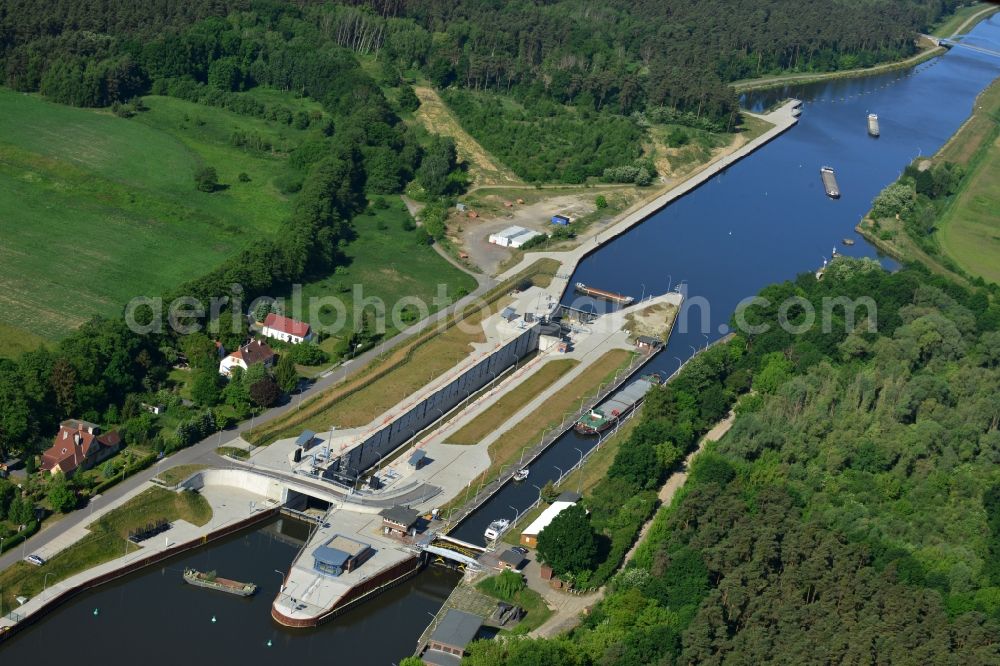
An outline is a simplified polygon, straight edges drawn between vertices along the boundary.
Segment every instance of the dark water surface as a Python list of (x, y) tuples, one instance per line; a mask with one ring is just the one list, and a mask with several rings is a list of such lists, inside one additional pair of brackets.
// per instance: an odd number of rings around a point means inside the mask
[[(738, 302), (768, 285), (818, 268), (834, 247), (846, 255), (875, 257), (875, 252), (852, 230), (881, 188), (893, 181), (914, 157), (933, 154), (969, 115), (976, 96), (1000, 73), (1000, 59), (959, 48), (910, 70), (755, 94), (746, 104), (757, 111), (789, 95), (805, 101), (800, 125), (584, 260), (570, 280), (636, 296), (664, 292), (683, 282), (688, 301), (667, 348), (648, 367), (668, 374), (697, 349), (720, 336)], [(4, 663), (159, 664), (264, 664), (301, 659), (302, 663), (388, 665), (411, 653), (417, 638), (458, 578), (435, 568), (329, 624), (310, 630), (292, 631), (281, 629), (270, 620), (269, 609), (280, 582), (275, 569), (286, 570), (297, 549), (262, 529), (204, 549), (75, 599), (0, 649)], [(575, 463), (597, 440), (568, 433), (532, 465), (528, 483), (508, 485), (453, 533), (459, 538), (482, 544), (484, 529), (493, 518), (512, 517), (536, 499), (538, 487)], [(181, 570), (188, 565), (259, 584), (258, 596), (245, 600), (188, 586), (181, 581)], [(1000, 51), (1000, 16), (980, 24), (966, 40)], [(835, 168), (843, 198), (834, 202), (824, 195), (818, 170), (823, 164)], [(868, 112), (879, 113), (882, 137), (874, 140), (865, 133)], [(846, 236), (858, 240), (852, 248), (839, 244)]]

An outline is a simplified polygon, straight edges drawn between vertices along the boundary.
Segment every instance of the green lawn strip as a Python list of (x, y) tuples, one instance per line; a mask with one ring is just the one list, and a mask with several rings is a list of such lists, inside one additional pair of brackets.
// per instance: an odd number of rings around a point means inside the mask
[[(575, 411), (584, 397), (593, 396), (599, 386), (613, 378), (616, 373), (631, 362), (634, 352), (620, 349), (613, 349), (606, 352), (584, 370), (570, 383), (543, 403), (537, 410), (501, 436), (489, 446), (491, 464), (486, 470), (470, 482), (468, 491), (474, 491), (482, 479), (491, 480), (497, 478), (502, 467), (507, 466), (518, 458), (522, 448), (537, 444), (547, 430), (558, 425), (566, 413)], [(468, 492), (454, 498), (442, 507), (442, 511), (446, 511), (467, 501)]]
[(525, 635), (544, 624), (552, 616), (553, 611), (549, 609), (543, 597), (537, 592), (527, 587), (523, 588), (511, 597), (505, 597), (499, 594), (492, 583), (496, 578), (495, 576), (483, 580), (475, 586), (481, 592), (499, 600), (508, 602), (521, 607), (526, 611), (524, 618), (511, 630), (503, 630), (503, 633), (508, 633), (514, 635)]
[(206, 468), (208, 466), (201, 464), (186, 464), (172, 467), (160, 473), (157, 478), (168, 486), (174, 486), (187, 478), (193, 474)]
[[(498, 311), (511, 288), (523, 279), (530, 278), (536, 283), (550, 279), (559, 265), (554, 260), (540, 260), (513, 278), (497, 286), (476, 303), (453, 316), (444, 332), (437, 326), (432, 326), (407, 343), (392, 351), (345, 383), (334, 387), (305, 403), (294, 412), (256, 429), (252, 438), (255, 444), (264, 445), (283, 437), (296, 436), (304, 427), (319, 432), (327, 430), (332, 424), (347, 427), (351, 424), (363, 425), (450, 368), (468, 356), (471, 342), (483, 339), (484, 335), (465, 332), (474, 323), (481, 320), (489, 312)], [(459, 320), (463, 321), (463, 327), (454, 326)]]
[(160, 519), (165, 519), (172, 522), (181, 519), (198, 526), (207, 524), (212, 516), (212, 510), (207, 501), (198, 494), (189, 492), (177, 493), (158, 488), (150, 488), (99, 519), (90, 528), (91, 533), (75, 544), (59, 553), (39, 567), (20, 561), (0, 573), (0, 583), (4, 611), (15, 609), (17, 596), (33, 597), (43, 590), (46, 584), (50, 586), (71, 576), (140, 548), (126, 540), (129, 531)]
[(472, 445), (477, 443), (490, 433), (494, 431), (504, 422), (573, 368), (580, 363), (575, 359), (559, 359), (546, 363), (526, 380), (507, 393), (490, 407), (447, 439), (448, 443)]

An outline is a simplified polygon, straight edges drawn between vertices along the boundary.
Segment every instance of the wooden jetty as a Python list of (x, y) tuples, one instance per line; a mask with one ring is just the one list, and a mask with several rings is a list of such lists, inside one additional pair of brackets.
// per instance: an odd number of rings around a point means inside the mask
[(836, 199), (840, 197), (840, 191), (835, 176), (833, 168), (828, 166), (824, 166), (820, 170), (823, 183), (827, 196)]

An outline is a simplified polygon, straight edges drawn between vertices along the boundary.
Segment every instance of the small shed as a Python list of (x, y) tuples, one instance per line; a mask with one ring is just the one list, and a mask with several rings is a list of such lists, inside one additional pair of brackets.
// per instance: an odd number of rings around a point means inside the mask
[(295, 447), (301, 447), (304, 451), (308, 451), (315, 443), (316, 434), (310, 430), (304, 430), (295, 441)]
[(326, 575), (337, 576), (353, 571), (374, 553), (370, 545), (341, 535), (337, 534), (313, 552), (315, 570)]
[(457, 210), (460, 212), (465, 212), (467, 209), (466, 203), (458, 202), (456, 205)]
[(426, 456), (425, 451), (421, 449), (417, 449), (412, 453), (408, 459), (408, 465), (414, 469), (419, 469), (423, 463)]
[(565, 215), (558, 214), (551, 217), (551, 223), (553, 224), (562, 226), (566, 226), (570, 224), (572, 220), (571, 218)]
[(636, 338), (635, 343), (637, 348), (646, 351), (651, 351), (662, 347), (663, 343), (660, 339), (649, 336), (641, 335)]
[(518, 570), (523, 562), (524, 558), (521, 552), (512, 549), (508, 549), (501, 554), (498, 560), (497, 568), (501, 570)]
[(472, 642), (481, 628), (483, 620), (478, 616), (451, 608), (434, 629), (428, 642), (428, 649), (421, 657), (425, 663), (437, 666), (450, 666), (457, 663), (456, 658), (460, 659), (464, 656), (468, 644)]
[(380, 514), (383, 520), (383, 532), (388, 535), (403, 537), (408, 535), (412, 536), (416, 534), (415, 526), (419, 518), (419, 513), (415, 510), (401, 505), (381, 510)]

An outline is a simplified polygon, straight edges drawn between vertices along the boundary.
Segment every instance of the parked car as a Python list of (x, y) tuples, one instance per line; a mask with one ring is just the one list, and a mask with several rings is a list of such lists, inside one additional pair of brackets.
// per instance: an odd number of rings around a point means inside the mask
[(515, 546), (510, 549), (521, 554), (522, 555), (527, 555), (529, 551), (528, 549), (522, 546)]
[(34, 565), (39, 566), (45, 564), (45, 560), (40, 555), (33, 554), (26, 557), (25, 560), (30, 563)]

